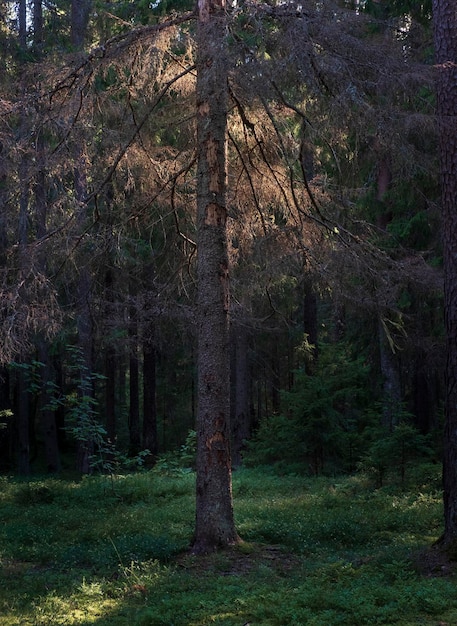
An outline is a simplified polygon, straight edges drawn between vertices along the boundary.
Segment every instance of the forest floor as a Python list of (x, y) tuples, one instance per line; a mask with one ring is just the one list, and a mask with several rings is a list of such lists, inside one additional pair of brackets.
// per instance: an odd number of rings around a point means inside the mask
[(243, 540), (231, 549), (204, 556), (194, 556), (188, 549), (193, 532), (195, 476), (190, 472), (161, 473), (154, 471), (108, 478), (101, 476), (77, 481), (43, 478), (26, 481), (0, 477), (0, 625), (9, 626), (95, 625), (100, 626), (363, 626), (376, 623), (394, 626), (455, 626), (457, 622), (457, 568), (434, 545), (442, 531), (442, 509), (437, 468), (421, 468), (407, 486), (392, 482), (378, 490), (365, 475), (338, 479), (275, 475), (269, 471), (243, 470), (234, 474), (234, 503), (237, 528)]

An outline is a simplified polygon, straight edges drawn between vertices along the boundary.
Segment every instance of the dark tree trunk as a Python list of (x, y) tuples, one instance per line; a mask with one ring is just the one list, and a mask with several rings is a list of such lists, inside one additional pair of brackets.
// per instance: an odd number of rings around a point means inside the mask
[(193, 548), (195, 553), (205, 553), (234, 543), (238, 539), (234, 523), (231, 480), (230, 437), (230, 381), (228, 264), (226, 223), (227, 219), (226, 197), (227, 175), (226, 167), (227, 83), (228, 62), (226, 55), (226, 20), (224, 0), (200, 0), (198, 4), (198, 24), (197, 81), (196, 94), (198, 167), (197, 172), (198, 288), (198, 367), (197, 457), (196, 524)]
[(457, 539), (457, 208), (456, 204), (457, 200), (457, 5), (455, 0), (433, 0), (434, 35), (436, 54), (437, 80), (437, 110), (440, 138), (441, 172), (443, 253), (444, 265), (444, 308), (446, 339), (445, 404), (445, 417), (443, 465), (444, 515), (445, 525), (443, 539), (444, 546), (455, 551)]
[(107, 342), (105, 346), (105, 415), (107, 436), (111, 444), (114, 444), (116, 439), (116, 353), (112, 338), (109, 331), (112, 323), (114, 313), (113, 308), (113, 290), (114, 282), (112, 270), (108, 269), (105, 276), (105, 288), (106, 300), (105, 321), (107, 328), (106, 332)]
[(43, 40), (43, 13), (42, 0), (33, 0), (33, 48), (36, 55), (39, 56), (41, 52), (42, 48)]
[(310, 357), (307, 361), (306, 370), (308, 374), (312, 374), (314, 371), (318, 356), (318, 329), (317, 306), (317, 296), (310, 281), (306, 280), (304, 285), (303, 302), (303, 329), (304, 333), (307, 337), (309, 343), (312, 347)]
[(378, 325), (380, 362), (383, 396), (383, 406), (382, 423), (383, 427), (390, 431), (397, 425), (401, 407), (401, 395), (400, 372), (398, 357), (387, 335), (387, 331), (380, 319)]
[(435, 376), (434, 368), (430, 372), (427, 366), (427, 356), (419, 352), (419, 354), (414, 363), (414, 367), (412, 384), (413, 402), (413, 410), (415, 418), (415, 425), (423, 435), (430, 432), (434, 425), (435, 401), (433, 390), (433, 380)]
[(115, 444), (116, 438), (116, 355), (112, 346), (107, 346), (105, 354), (105, 413), (107, 437), (111, 444)]
[[(50, 385), (53, 381), (53, 371), (48, 342), (44, 337), (39, 337), (37, 342), (38, 360), (43, 364), (40, 372), (42, 379), (42, 390), (39, 400), (38, 412), (45, 450), (47, 467), (48, 471), (52, 473), (58, 472), (61, 468), (56, 424), (54, 411), (49, 406), (51, 401), (50, 390)], [(44, 153), (45, 149), (43, 137), (40, 132), (36, 140), (36, 151), (35, 162), (38, 167), (33, 187), (34, 194), (36, 238), (40, 240), (47, 235), (47, 222), (48, 204), (46, 176)], [(34, 25), (37, 29), (38, 35), (37, 43), (41, 45), (42, 37), (42, 25), (41, 0), (35, 0), (34, 5)], [(37, 267), (43, 275), (47, 275), (47, 259), (45, 254), (37, 253)], [(35, 9), (38, 13), (35, 17)]]
[[(17, 373), (16, 386), (16, 414), (18, 449), (18, 474), (27, 476), (30, 472), (30, 427), (29, 392), (28, 388), (29, 384), (28, 377), (25, 369), (19, 368)], [(23, 154), (19, 167), (19, 179), (21, 186), (19, 204), (19, 213), (18, 236), (20, 252), (20, 270), (25, 276), (28, 262), (27, 255), (27, 250), (29, 223), (29, 198), (28, 171), (27, 156)]]
[[(77, 281), (77, 301), (76, 308), (78, 340), (78, 347), (80, 351), (81, 370), (80, 375), (82, 381), (79, 391), (80, 395), (89, 394), (94, 395), (93, 384), (91, 377), (93, 373), (93, 323), (91, 311), (92, 285), (91, 274), (85, 262), (80, 266)], [(74, 171), (73, 169), (75, 201), (79, 204), (78, 217), (78, 224), (81, 233), (86, 226), (87, 214), (87, 164), (84, 154), (84, 143), (82, 139), (73, 147)], [(91, 4), (91, 0), (71, 0), (71, 44), (78, 50), (83, 50), (84, 42)], [(79, 441), (75, 468), (84, 475), (91, 472), (90, 457), (93, 453), (93, 441)]]
[(22, 476), (26, 476), (30, 474), (30, 413), (29, 382), (27, 373), (24, 369), (19, 368), (17, 373), (16, 384), (16, 417), (17, 429), (18, 451), (18, 474)]
[(71, 44), (77, 49), (82, 49), (83, 46), (92, 3), (91, 0), (72, 0), (71, 5)]
[(250, 376), (249, 351), (249, 338), (247, 328), (241, 324), (233, 325), (232, 332), (232, 351), (233, 355), (232, 380), (232, 463), (233, 467), (237, 467), (241, 465), (242, 461), (242, 451), (244, 446), (244, 442), (249, 438), (251, 428), (250, 411)]
[(22, 50), (25, 50), (27, 45), (27, 0), (19, 0), (18, 5), (18, 15), (19, 37), (19, 45)]
[(156, 351), (154, 346), (147, 340), (143, 346), (143, 448), (149, 450), (152, 456), (153, 463), (157, 455), (158, 449), (157, 418), (156, 393)]
[(48, 472), (53, 473), (59, 472), (61, 467), (55, 413), (50, 407), (51, 397), (49, 384), (53, 382), (53, 370), (49, 353), (48, 344), (44, 341), (40, 341), (38, 347), (38, 356), (39, 360), (43, 365), (41, 370), (42, 382), (42, 390), (39, 402), (39, 411), (41, 428), (45, 450), (47, 468)]
[(130, 286), (130, 299), (131, 297), (129, 320), (129, 451), (132, 456), (139, 453), (141, 446), (140, 419), (139, 394), (139, 378), (138, 339), (138, 328), (137, 309), (135, 300), (136, 298), (136, 291), (132, 283)]
[[(401, 398), (400, 369), (398, 359), (391, 338), (387, 336), (388, 330), (380, 317), (378, 323), (380, 366), (382, 380), (383, 400), (382, 426), (390, 431), (397, 423), (400, 410)], [(378, 156), (377, 187), (377, 193), (376, 197), (378, 204), (377, 224), (380, 229), (385, 230), (392, 219), (392, 213), (386, 205), (385, 201), (391, 182), (391, 173), (388, 156), (377, 138), (375, 144), (375, 150)]]
[(280, 394), (281, 380), (280, 357), (278, 345), (281, 340), (279, 339), (280, 335), (276, 339), (271, 347), (269, 358), (269, 379), (268, 381), (269, 393), (271, 400), (272, 411), (275, 415), (280, 413)]

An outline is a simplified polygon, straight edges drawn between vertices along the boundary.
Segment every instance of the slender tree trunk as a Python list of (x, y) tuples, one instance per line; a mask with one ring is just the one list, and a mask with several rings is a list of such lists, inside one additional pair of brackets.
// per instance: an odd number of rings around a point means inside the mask
[[(39, 401), (39, 418), (45, 449), (47, 468), (49, 472), (58, 472), (61, 468), (56, 424), (54, 411), (49, 406), (51, 400), (49, 392), (49, 385), (53, 379), (53, 372), (48, 342), (42, 335), (37, 341), (38, 359), (44, 364), (40, 371), (42, 379), (42, 391)], [(38, 170), (36, 174), (33, 188), (34, 192), (36, 237), (38, 241), (47, 235), (47, 225), (48, 203), (45, 165), (44, 164), (44, 138), (40, 132), (35, 142), (37, 147), (35, 160)], [(34, 1), (34, 21), (38, 34), (37, 45), (42, 43), (42, 28), (41, 1)], [(37, 268), (43, 275), (47, 275), (47, 258), (41, 251), (37, 258)], [(35, 17), (35, 10), (39, 12)]]
[(30, 422), (29, 418), (30, 410), (29, 391), (28, 389), (29, 383), (26, 371), (20, 368), (17, 373), (16, 386), (16, 416), (18, 440), (18, 475), (25, 476), (30, 474)]
[[(383, 397), (383, 406), (382, 425), (390, 431), (395, 426), (398, 419), (401, 401), (400, 369), (397, 355), (395, 353), (387, 335), (387, 330), (380, 317), (378, 323), (380, 366), (382, 379)], [(392, 219), (392, 214), (385, 202), (386, 195), (390, 187), (392, 178), (388, 156), (378, 140), (375, 140), (375, 150), (378, 155), (377, 190), (376, 197), (378, 204), (377, 226), (384, 231)]]
[(71, 44), (77, 49), (81, 49), (83, 48), (86, 31), (92, 4), (91, 0), (72, 0), (71, 5)]
[(380, 319), (378, 323), (380, 366), (381, 371), (383, 394), (383, 406), (382, 423), (383, 427), (390, 431), (396, 426), (399, 418), (401, 405), (401, 398), (400, 369), (397, 355), (394, 351), (388, 339), (384, 325)]
[(157, 418), (156, 393), (156, 353), (154, 345), (147, 340), (143, 345), (143, 448), (149, 450), (152, 456), (153, 463), (157, 455), (158, 449)]
[(311, 375), (314, 372), (318, 357), (318, 329), (317, 306), (317, 296), (310, 280), (305, 280), (303, 298), (303, 328), (304, 332), (307, 336), (309, 344), (313, 346), (311, 350), (310, 357), (306, 364), (306, 372)]
[(230, 437), (230, 381), (228, 261), (226, 233), (227, 214), (226, 203), (227, 179), (226, 164), (227, 86), (226, 25), (225, 0), (198, 0), (197, 103), (197, 141), (198, 159), (197, 182), (198, 278), (198, 366), (196, 526), (193, 548), (195, 553), (205, 553), (235, 543), (238, 539), (234, 523), (231, 480)]
[[(27, 476), (30, 472), (30, 407), (28, 385), (28, 379), (25, 369), (19, 368), (17, 373), (16, 386), (16, 417), (18, 441), (18, 474)], [(19, 166), (19, 179), (21, 184), (21, 188), (19, 204), (19, 219), (18, 232), (20, 263), (20, 272), (25, 276), (26, 274), (27, 258), (28, 229), (29, 217), (28, 213), (29, 205), (29, 187), (27, 181), (28, 173), (27, 160), (27, 156), (23, 155), (22, 159)]]
[[(76, 318), (78, 337), (78, 343), (81, 359), (81, 369), (80, 374), (81, 382), (79, 391), (80, 395), (89, 394), (94, 395), (93, 383), (86, 380), (93, 375), (93, 323), (91, 310), (92, 288), (92, 279), (88, 268), (85, 263), (79, 269), (76, 289), (77, 295)], [(87, 213), (87, 178), (86, 173), (88, 165), (84, 155), (84, 140), (72, 147), (74, 162), (74, 188), (75, 198), (79, 205), (77, 222), (81, 232), (86, 227)], [(71, 44), (78, 50), (82, 50), (84, 46), (84, 41), (91, 4), (91, 0), (71, 0)], [(84, 474), (91, 472), (90, 457), (93, 453), (93, 441), (79, 441), (75, 469)]]
[[(80, 383), (78, 392), (82, 396), (89, 394), (94, 396), (93, 383), (88, 381), (93, 373), (93, 323), (91, 310), (92, 292), (92, 280), (88, 269), (84, 264), (79, 270), (76, 289), (77, 300), (76, 305), (76, 319), (78, 339), (78, 346), (80, 353)], [(82, 158), (74, 170), (74, 178), (75, 196), (80, 205), (78, 216), (78, 224), (81, 231), (85, 226), (87, 212), (86, 201), (86, 187), (85, 164)], [(76, 460), (76, 470), (83, 474), (90, 473), (90, 457), (93, 453), (93, 441), (79, 441)]]
[(19, 0), (18, 5), (18, 15), (19, 37), (19, 45), (22, 50), (25, 51), (27, 44), (27, 0)]
[(49, 391), (49, 383), (53, 381), (53, 371), (47, 343), (43, 340), (40, 340), (38, 346), (38, 355), (39, 361), (43, 364), (41, 372), (43, 388), (40, 398), (39, 410), (41, 429), (44, 443), (47, 467), (48, 472), (53, 473), (59, 472), (61, 467), (55, 413), (49, 406), (51, 399)]
[(106, 308), (105, 312), (107, 328), (106, 334), (107, 340), (105, 347), (105, 409), (106, 429), (108, 438), (111, 444), (115, 444), (116, 435), (116, 354), (112, 338), (109, 331), (111, 321), (114, 314), (113, 309), (113, 294), (114, 278), (111, 269), (108, 269), (105, 276), (105, 280)]
[(132, 456), (139, 453), (141, 446), (140, 421), (139, 392), (139, 370), (138, 347), (138, 323), (136, 301), (136, 290), (132, 282), (129, 289), (131, 298), (129, 320), (129, 440), (129, 451)]
[(250, 399), (250, 379), (249, 360), (248, 356), (249, 352), (249, 342), (247, 328), (241, 324), (237, 324), (232, 331), (233, 362), (232, 401), (233, 406), (232, 415), (232, 461), (233, 467), (237, 467), (241, 465), (242, 461), (242, 452), (244, 445), (250, 434), (251, 425), (249, 401)]
[(436, 54), (437, 80), (437, 110), (440, 138), (441, 172), (443, 253), (444, 265), (444, 308), (446, 339), (445, 404), (445, 418), (443, 464), (444, 518), (445, 524), (443, 539), (444, 547), (452, 550), (454, 554), (457, 543), (457, 204), (457, 5), (455, 0), (433, 0), (434, 35)]

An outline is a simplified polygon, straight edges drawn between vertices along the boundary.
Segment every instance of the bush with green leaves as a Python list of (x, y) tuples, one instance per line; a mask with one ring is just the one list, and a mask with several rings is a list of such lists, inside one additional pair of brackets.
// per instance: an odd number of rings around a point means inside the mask
[(187, 473), (193, 471), (196, 466), (196, 459), (197, 437), (196, 431), (192, 429), (189, 431), (185, 441), (178, 450), (164, 453), (159, 456), (156, 463), (156, 468), (159, 472), (172, 473)]

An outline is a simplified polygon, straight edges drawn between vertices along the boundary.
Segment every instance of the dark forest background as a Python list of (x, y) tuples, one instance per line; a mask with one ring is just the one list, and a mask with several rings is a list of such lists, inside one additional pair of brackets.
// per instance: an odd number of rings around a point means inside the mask
[[(415, 461), (441, 462), (444, 344), (438, 145), (435, 110), (431, 8), (426, 1), (235, 3), (229, 7), (229, 250), (231, 269), (231, 417), (233, 466), (272, 464), (279, 470), (311, 475), (369, 470), (380, 484), (391, 469), (403, 480)], [(192, 2), (21, 1), (0, 3), (0, 412), (0, 471), (22, 475), (66, 470), (86, 473), (177, 462), (168, 453), (181, 449), (182, 462), (192, 467), (195, 438), (197, 355), (195, 317), (196, 273), (195, 28)]]

